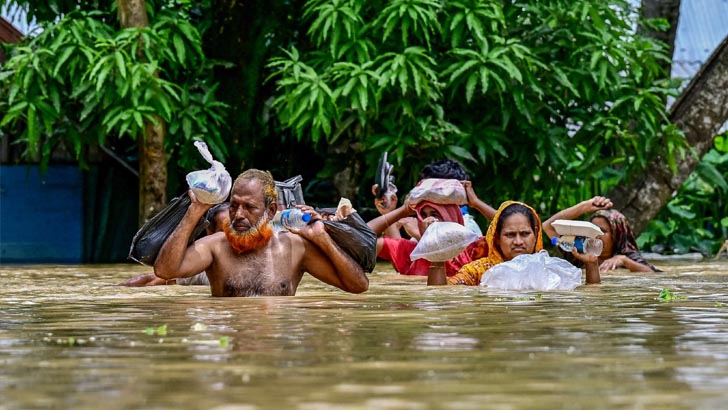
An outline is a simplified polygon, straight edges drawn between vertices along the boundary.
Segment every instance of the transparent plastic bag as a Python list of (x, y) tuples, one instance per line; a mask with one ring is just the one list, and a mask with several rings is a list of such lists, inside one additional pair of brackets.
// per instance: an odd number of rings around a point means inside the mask
[(430, 178), (421, 180), (408, 194), (407, 201), (410, 205), (414, 205), (422, 201), (428, 201), (440, 204), (449, 204), (464, 205), (468, 202), (465, 190), (460, 181), (452, 179), (444, 179)]
[(506, 290), (536, 290), (540, 291), (559, 290), (572, 290), (581, 284), (582, 274), (581, 269), (577, 268), (564, 259), (549, 256), (547, 251), (543, 250), (534, 254), (520, 255), (509, 261), (498, 264), (488, 270), (482, 277), (481, 286)]
[(231, 176), (226, 170), (223, 164), (218, 161), (214, 160), (208, 149), (207, 145), (202, 141), (195, 141), (194, 144), (204, 159), (212, 165), (210, 169), (204, 170), (194, 171), (187, 174), (186, 179), (190, 188), (195, 194), (199, 201), (208, 204), (217, 204), (226, 200), (230, 192), (232, 183)]
[(427, 228), (415, 248), (410, 255), (412, 261), (422, 258), (432, 262), (443, 262), (451, 260), (458, 255), (470, 244), (481, 237), (464, 226), (454, 222), (435, 222)]

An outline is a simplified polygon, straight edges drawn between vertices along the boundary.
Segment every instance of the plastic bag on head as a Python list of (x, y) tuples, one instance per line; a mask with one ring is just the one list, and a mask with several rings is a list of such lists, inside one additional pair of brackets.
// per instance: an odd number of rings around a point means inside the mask
[(415, 248), (410, 255), (411, 260), (423, 258), (431, 262), (445, 262), (451, 260), (462, 252), (471, 243), (481, 237), (464, 226), (454, 222), (435, 222), (427, 228)]
[(452, 179), (444, 179), (430, 178), (421, 180), (408, 194), (407, 201), (410, 205), (414, 205), (422, 201), (428, 201), (440, 204), (447, 204), (464, 205), (468, 202), (465, 190), (460, 181)]
[(481, 280), (481, 286), (507, 290), (536, 290), (540, 291), (559, 290), (572, 290), (581, 285), (582, 271), (563, 259), (549, 256), (547, 251), (543, 250), (537, 253), (521, 255), (492, 267), (484, 274)]
[(212, 165), (210, 169), (204, 170), (194, 171), (187, 174), (186, 179), (190, 188), (195, 194), (199, 201), (208, 204), (217, 204), (223, 202), (229, 195), (232, 183), (231, 176), (226, 170), (223, 164), (218, 161), (214, 160), (208, 149), (207, 145), (202, 141), (195, 141), (194, 144), (204, 159)]

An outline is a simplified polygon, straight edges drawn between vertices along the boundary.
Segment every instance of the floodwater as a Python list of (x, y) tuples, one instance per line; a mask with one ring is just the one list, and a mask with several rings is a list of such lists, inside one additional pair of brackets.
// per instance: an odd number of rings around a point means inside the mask
[[(0, 409), (210, 409), (221, 410), (286, 409), (713, 409), (728, 407), (728, 260), (658, 265), (668, 272), (659, 274), (607, 273), (601, 285), (583, 286), (571, 292), (510, 292), (474, 287), (425, 287), (423, 278), (397, 276), (385, 262), (370, 276), (370, 291), (360, 295), (347, 294), (306, 276), (296, 297), (211, 298), (207, 287), (162, 286), (149, 288), (125, 288), (112, 285), (150, 268), (137, 265), (49, 266), (0, 266)], [(664, 287), (679, 297), (669, 303), (656, 300)]]

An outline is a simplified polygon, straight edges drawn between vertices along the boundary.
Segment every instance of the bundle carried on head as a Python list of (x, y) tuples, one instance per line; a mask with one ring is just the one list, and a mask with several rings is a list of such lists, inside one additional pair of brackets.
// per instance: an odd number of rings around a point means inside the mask
[(422, 201), (427, 201), (439, 204), (446, 204), (463, 205), (468, 203), (466, 191), (459, 180), (451, 179), (444, 179), (430, 178), (421, 180), (410, 192), (407, 200), (410, 205), (415, 205)]

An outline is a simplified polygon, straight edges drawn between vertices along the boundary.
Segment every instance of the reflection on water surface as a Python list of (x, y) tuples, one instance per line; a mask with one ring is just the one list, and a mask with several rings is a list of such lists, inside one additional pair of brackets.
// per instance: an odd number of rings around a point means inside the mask
[[(723, 261), (661, 266), (666, 274), (607, 274), (602, 285), (581, 287), (572, 292), (510, 292), (472, 287), (425, 287), (424, 278), (396, 276), (387, 264), (380, 263), (367, 293), (353, 296), (306, 277), (295, 297), (211, 298), (207, 287), (164, 286), (149, 288), (121, 288), (113, 284), (151, 269), (135, 265), (51, 266), (0, 266), (0, 397), (0, 409), (61, 408), (112, 410), (117, 408), (192, 409), (424, 409), (659, 408), (668, 409), (723, 408), (728, 402), (728, 297), (728, 262)], [(656, 300), (663, 287), (684, 298), (670, 303)]]

